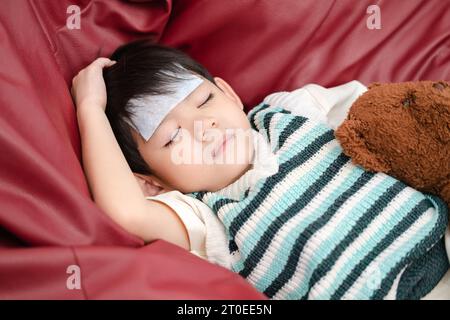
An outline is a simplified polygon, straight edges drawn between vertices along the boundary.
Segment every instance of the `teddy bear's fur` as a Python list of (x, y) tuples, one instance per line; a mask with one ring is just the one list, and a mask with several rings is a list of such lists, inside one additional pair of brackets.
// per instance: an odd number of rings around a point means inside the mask
[(353, 162), (362, 166), (369, 171), (383, 172), (403, 181), (415, 189), (440, 196), (450, 208), (450, 83), (445, 81), (419, 81), (399, 83), (374, 83), (369, 86), (367, 91), (356, 100), (351, 107), (346, 119), (335, 131), (335, 135), (342, 146), (345, 154), (352, 158)]

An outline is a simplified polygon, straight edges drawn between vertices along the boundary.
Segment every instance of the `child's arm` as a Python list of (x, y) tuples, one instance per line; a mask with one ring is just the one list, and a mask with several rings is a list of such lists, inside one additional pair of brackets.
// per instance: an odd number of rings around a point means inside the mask
[(158, 201), (146, 200), (144, 195), (125, 158), (117, 142), (105, 113), (106, 99), (106, 91), (102, 74), (102, 69), (113, 64), (109, 59), (99, 58), (86, 68), (81, 71), (73, 80), (72, 92), (77, 106), (77, 116), (81, 138), (83, 166), (94, 201), (102, 209), (117, 223), (129, 232), (141, 238), (146, 242), (161, 239), (174, 243), (186, 249), (190, 248), (187, 232), (183, 224), (175, 212), (169, 207)]

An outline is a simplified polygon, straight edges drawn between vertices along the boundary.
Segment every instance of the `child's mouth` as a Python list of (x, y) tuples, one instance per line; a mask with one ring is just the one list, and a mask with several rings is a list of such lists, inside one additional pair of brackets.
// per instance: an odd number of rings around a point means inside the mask
[(214, 158), (223, 153), (225, 150), (230, 141), (233, 137), (233, 135), (231, 134), (227, 134), (217, 148), (213, 150), (212, 155), (213, 159)]

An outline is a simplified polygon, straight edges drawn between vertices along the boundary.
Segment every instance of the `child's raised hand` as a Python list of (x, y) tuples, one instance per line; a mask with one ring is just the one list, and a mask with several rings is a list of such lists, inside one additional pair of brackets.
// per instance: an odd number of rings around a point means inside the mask
[(78, 110), (82, 108), (91, 108), (100, 107), (104, 111), (106, 107), (107, 96), (106, 92), (106, 88), (102, 72), (104, 67), (109, 67), (117, 63), (107, 58), (101, 57), (93, 61), (90, 65), (79, 71), (77, 75), (73, 78), (72, 83), (71, 93)]

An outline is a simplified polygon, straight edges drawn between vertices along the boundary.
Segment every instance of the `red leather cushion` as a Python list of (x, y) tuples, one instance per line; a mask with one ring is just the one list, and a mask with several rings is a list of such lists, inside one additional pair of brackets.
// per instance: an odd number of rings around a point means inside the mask
[[(265, 298), (254, 290), (244, 279), (221, 267), (208, 263), (178, 247), (163, 241), (157, 241), (149, 245), (139, 248), (120, 246), (102, 246), (38, 247), (2, 249), (0, 255), (0, 299), (195, 299), (249, 299), (256, 300)], [(81, 289), (68, 289), (67, 282), (71, 284), (75, 273), (68, 268), (74, 265), (79, 266)]]
[[(359, 0), (331, 0), (243, 1), (238, 0), (222, 1), (195, 1), (184, 0), (175, 2), (171, 18), (162, 35), (161, 42), (181, 48), (203, 64), (215, 75), (229, 81), (243, 100), (248, 110), (261, 101), (266, 95), (276, 91), (295, 89), (309, 83), (316, 83), (328, 87), (356, 79), (366, 84), (376, 81), (399, 81), (437, 79), (450, 80), (450, 1), (432, 0), (385, 1)], [(366, 27), (367, 9), (371, 4), (378, 4), (381, 11), (381, 29), (370, 30)]]
[[(160, 240), (144, 247), (142, 241), (124, 231), (96, 206), (91, 199), (80, 163), (80, 144), (75, 111), (69, 92), (69, 81), (79, 69), (96, 57), (100, 50), (111, 51), (122, 42), (130, 40), (138, 34), (160, 33), (168, 18), (170, 4), (160, 2), (134, 3), (103, 1), (82, 1), (78, 3), (82, 9), (81, 30), (69, 30), (65, 28), (66, 8), (75, 1), (8, 1), (2, 4), (0, 36), (1, 41), (0, 54), (3, 60), (0, 76), (0, 102), (2, 113), (0, 120), (0, 251), (0, 299), (44, 298), (99, 299), (107, 298), (172, 299), (264, 299), (262, 295), (236, 274), (203, 260), (172, 244)], [(69, 290), (65, 284), (71, 275), (65, 272), (70, 265), (80, 266), (82, 290)]]
[[(160, 42), (180, 48), (205, 65), (213, 74), (227, 80), (241, 97), (248, 110), (273, 91), (290, 90), (312, 82), (331, 87), (356, 78), (366, 84), (375, 81), (396, 81), (437, 79), (450, 80), (450, 2), (438, 0), (380, 1), (382, 30), (369, 30), (366, 26), (366, 9), (373, 1), (364, 0), (206, 1), (157, 1), (66, 0), (58, 1), (20, 0), (3, 2), (0, 12), (0, 55), (3, 61), (0, 71), (0, 148), (0, 298), (180, 298), (193, 299), (264, 298), (237, 275), (200, 259), (169, 243), (160, 240), (144, 247), (141, 240), (127, 233), (97, 208), (90, 198), (81, 166), (80, 144), (74, 108), (69, 91), (70, 81), (77, 72), (99, 55), (107, 56), (123, 42), (153, 34)], [(80, 265), (83, 291), (66, 289), (67, 266)], [(81, 8), (81, 30), (66, 29), (67, 7), (73, 3)]]

